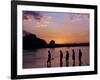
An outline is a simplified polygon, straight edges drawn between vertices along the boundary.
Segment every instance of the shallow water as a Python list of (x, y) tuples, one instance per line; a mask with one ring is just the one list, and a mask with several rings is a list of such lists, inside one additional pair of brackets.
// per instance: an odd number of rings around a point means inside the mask
[[(68, 67), (73, 66), (72, 53), (72, 49), (76, 50), (75, 51), (75, 62), (74, 66), (79, 66), (80, 61), (79, 61), (78, 57), (79, 53), (79, 49), (81, 49), (82, 53), (81, 64), (81, 66), (88, 66), (89, 64), (89, 47), (61, 47), (59, 48), (44, 48), (35, 50), (27, 51), (29, 50), (24, 50), (23, 53), (23, 68), (42, 68), (47, 67), (48, 52), (48, 50), (50, 50), (52, 58), (51, 59), (51, 65), (48, 67), (60, 67), (60, 65), (61, 63), (62, 64), (62, 68), (64, 66)], [(66, 66), (66, 50), (68, 50), (69, 54), (69, 61), (67, 62), (69, 62)], [(58, 51), (62, 50), (63, 54), (63, 58), (62, 63), (61, 62), (60, 64), (60, 52)]]

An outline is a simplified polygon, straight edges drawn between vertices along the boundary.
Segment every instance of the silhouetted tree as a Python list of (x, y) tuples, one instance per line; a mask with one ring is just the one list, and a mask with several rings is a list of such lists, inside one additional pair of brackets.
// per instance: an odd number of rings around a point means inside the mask
[(45, 47), (47, 44), (45, 40), (39, 38), (34, 34), (29, 34), (23, 37), (23, 48), (26, 49), (32, 49)]
[(55, 43), (54, 39), (53, 41), (52, 39), (49, 44), (52, 45), (56, 44)]
[(53, 40), (51, 40), (49, 44), (50, 47), (54, 47), (55, 45), (55, 41)]

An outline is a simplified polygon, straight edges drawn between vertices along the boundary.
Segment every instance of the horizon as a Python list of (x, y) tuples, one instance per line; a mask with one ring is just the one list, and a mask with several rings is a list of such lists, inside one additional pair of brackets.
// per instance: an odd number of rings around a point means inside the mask
[(78, 13), (74, 13), (60, 12), (51, 12), (35, 11), (23, 11), (23, 31), (30, 32), (28, 33), (36, 34), (36, 36), (40, 38), (45, 40), (48, 44), (51, 40), (54, 40), (56, 44), (77, 43), (81, 43), (88, 42), (89, 44), (89, 21), (90, 17), (89, 19), (89, 14)]

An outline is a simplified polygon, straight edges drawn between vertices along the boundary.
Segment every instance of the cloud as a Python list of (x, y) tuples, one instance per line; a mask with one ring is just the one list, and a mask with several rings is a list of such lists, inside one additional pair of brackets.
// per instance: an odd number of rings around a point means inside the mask
[(41, 20), (37, 22), (36, 23), (36, 27), (48, 27), (51, 21), (52, 17), (50, 16), (42, 16)]
[(43, 17), (42, 16), (39, 12), (33, 11), (23, 11), (23, 19), (26, 20), (31, 19), (29, 18), (34, 18), (35, 20), (39, 20)]
[[(53, 39), (58, 42), (60, 41), (61, 42), (77, 42), (78, 40), (78, 42), (82, 41), (80, 42), (84, 41), (82, 42), (87, 41), (89, 41), (89, 20), (90, 22), (89, 14), (79, 13), (56, 13), (52, 12), (52, 13), (47, 12), (31, 11), (23, 11), (23, 19), (24, 17), (23, 26), (23, 30), (24, 30), (31, 33), (35, 34), (39, 37), (44, 39), (48, 42), (52, 39)], [(61, 40), (62, 39), (64, 40)]]

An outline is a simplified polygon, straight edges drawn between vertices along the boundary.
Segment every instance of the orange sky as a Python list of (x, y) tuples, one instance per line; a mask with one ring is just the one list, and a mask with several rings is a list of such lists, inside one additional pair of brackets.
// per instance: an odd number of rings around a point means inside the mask
[(35, 34), (36, 34), (36, 36), (40, 38), (45, 40), (48, 44), (51, 40), (54, 40), (55, 42), (60, 44), (61, 43), (76, 43), (85, 42), (89, 42), (89, 14), (85, 14), (79, 13), (81, 14), (73, 13), (60, 13), (48, 12), (44, 12), (26, 11), (28, 13), (26, 14), (24, 10), (23, 14), (25, 18), (23, 18), (23, 29), (28, 32)]

